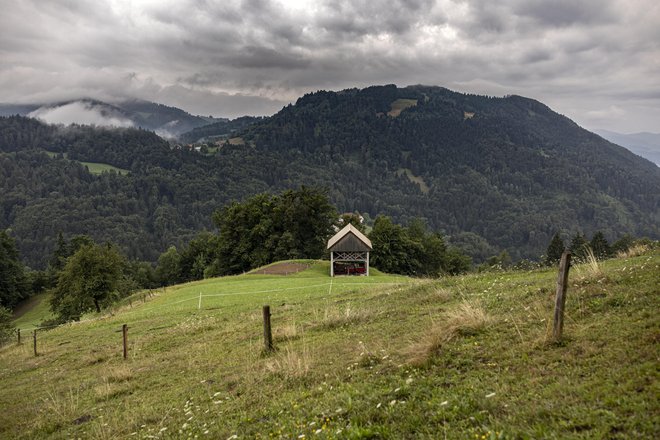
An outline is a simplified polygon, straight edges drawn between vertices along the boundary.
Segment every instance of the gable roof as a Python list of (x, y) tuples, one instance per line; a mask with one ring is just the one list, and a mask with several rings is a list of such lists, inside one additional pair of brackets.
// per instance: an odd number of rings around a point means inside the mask
[(371, 242), (367, 237), (351, 224), (350, 223), (329, 239), (327, 249), (329, 249), (336, 244), (343, 238), (350, 233), (351, 233), (362, 242), (370, 249), (373, 249)]

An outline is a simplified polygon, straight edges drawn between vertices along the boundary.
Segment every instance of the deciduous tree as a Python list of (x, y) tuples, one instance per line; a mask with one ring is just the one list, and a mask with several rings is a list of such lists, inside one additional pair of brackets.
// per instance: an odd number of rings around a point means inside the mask
[(116, 290), (120, 281), (123, 258), (114, 246), (108, 245), (85, 244), (68, 259), (58, 278), (57, 286), (53, 290), (51, 305), (52, 310), (65, 320), (78, 320), (83, 313), (92, 310), (100, 312), (103, 307), (111, 303), (116, 298)]

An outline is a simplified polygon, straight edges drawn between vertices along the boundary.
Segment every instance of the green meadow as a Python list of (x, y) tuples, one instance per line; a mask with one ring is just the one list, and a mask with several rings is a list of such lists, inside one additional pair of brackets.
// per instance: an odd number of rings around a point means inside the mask
[(107, 164), (103, 163), (87, 162), (80, 162), (87, 167), (90, 173), (95, 174), (100, 174), (106, 172), (110, 172), (112, 171), (118, 174), (127, 174), (129, 171), (125, 169), (118, 168), (114, 166)]
[[(557, 269), (482, 273), (434, 280), (413, 279), (374, 272), (371, 277), (328, 277), (328, 262), (310, 262), (311, 268), (293, 275), (245, 275), (205, 280), (134, 295), (103, 315), (88, 315), (80, 322), (38, 332), (38, 356), (34, 355), (31, 337), (0, 349), (0, 438), (134, 438), (138, 439), (335, 438), (462, 438), (481, 439), (532, 438), (657, 438), (660, 433), (658, 362), (660, 355), (659, 289), (660, 251), (634, 257), (609, 260), (598, 265), (579, 265), (571, 269), (563, 341), (556, 343), (550, 337)], [(271, 307), (275, 352), (263, 352), (262, 308), (265, 304)], [(128, 324), (128, 359), (123, 360), (121, 325)]]
[[(98, 175), (103, 173), (112, 171), (118, 174), (127, 174), (130, 172), (128, 170), (116, 167), (105, 163), (89, 162), (80, 162), (82, 165), (86, 166), (90, 173)], [(52, 158), (56, 158), (60, 154), (66, 159), (69, 155), (66, 153), (58, 153), (49, 151), (44, 151), (48, 156)]]

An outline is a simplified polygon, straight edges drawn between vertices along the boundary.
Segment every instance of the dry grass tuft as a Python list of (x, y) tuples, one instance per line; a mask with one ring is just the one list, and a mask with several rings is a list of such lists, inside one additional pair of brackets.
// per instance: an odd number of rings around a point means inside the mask
[(373, 313), (368, 309), (357, 309), (351, 306), (351, 304), (346, 304), (345, 308), (337, 307), (328, 307), (323, 310), (322, 315), (315, 310), (316, 320), (316, 324), (312, 325), (312, 328), (317, 328), (332, 329), (358, 323), (367, 321), (372, 317)]
[(299, 338), (299, 333), (298, 328), (295, 322), (294, 322), (279, 326), (274, 329), (273, 338), (275, 342), (282, 341), (289, 341), (294, 340)]
[(636, 244), (632, 246), (626, 250), (617, 252), (616, 256), (619, 258), (630, 258), (639, 256), (644, 254), (650, 250), (650, 248), (648, 245), (639, 243), (641, 244)]
[(104, 379), (107, 379), (107, 381), (113, 383), (117, 383), (129, 381), (133, 377), (133, 373), (131, 369), (128, 365), (118, 365), (108, 369), (107, 373), (103, 375)]
[(441, 347), (453, 339), (459, 336), (464, 336), (477, 334), (491, 324), (493, 319), (480, 305), (472, 302), (464, 301), (455, 308), (445, 313), (439, 322), (435, 324), (429, 332), (423, 336), (421, 340), (411, 345), (408, 349), (406, 353), (413, 365), (421, 365), (428, 361)]
[(280, 351), (272, 357), (266, 360), (265, 364), (265, 368), (268, 372), (281, 375), (285, 377), (294, 378), (305, 376), (309, 372), (311, 363), (311, 358), (306, 345), (303, 345), (301, 352), (295, 352), (289, 344)]
[(598, 280), (602, 280), (605, 276), (601, 269), (601, 265), (590, 247), (585, 247), (586, 254), (584, 262), (575, 266), (576, 278), (579, 283), (589, 283)]
[(445, 303), (449, 301), (453, 298), (453, 294), (449, 289), (442, 287), (433, 287), (430, 291), (426, 297), (422, 300), (424, 303), (437, 304)]
[(43, 407), (50, 417), (44, 417), (38, 421), (46, 424), (51, 423), (58, 425), (66, 424), (75, 419), (79, 408), (79, 390), (77, 389), (69, 388), (68, 392), (60, 394), (54, 391), (46, 391), (46, 396), (43, 400)]

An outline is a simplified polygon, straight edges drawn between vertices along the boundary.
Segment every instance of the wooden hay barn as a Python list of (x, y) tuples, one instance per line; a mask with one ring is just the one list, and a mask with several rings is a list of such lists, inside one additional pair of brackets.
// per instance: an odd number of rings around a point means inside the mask
[(330, 276), (341, 275), (369, 275), (369, 254), (372, 249), (371, 241), (367, 237), (351, 224), (348, 224), (330, 239), (326, 248), (330, 251)]

